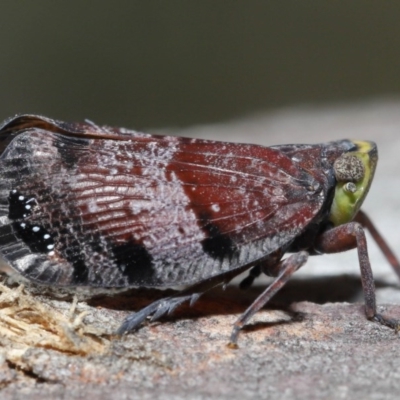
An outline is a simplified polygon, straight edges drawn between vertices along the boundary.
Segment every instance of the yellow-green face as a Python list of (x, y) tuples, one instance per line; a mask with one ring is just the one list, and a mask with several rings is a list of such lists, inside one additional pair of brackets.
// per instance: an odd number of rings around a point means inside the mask
[(337, 181), (334, 198), (331, 208), (330, 215), (330, 221), (336, 226), (349, 222), (354, 218), (366, 196), (370, 187), (374, 174), (378, 158), (376, 144), (372, 142), (362, 141), (352, 141), (357, 147), (356, 151), (349, 152), (344, 154), (337, 159), (334, 164), (334, 170)]

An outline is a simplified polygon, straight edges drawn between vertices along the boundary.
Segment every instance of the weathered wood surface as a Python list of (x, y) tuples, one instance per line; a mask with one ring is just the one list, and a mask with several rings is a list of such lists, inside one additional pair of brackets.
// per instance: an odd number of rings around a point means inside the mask
[[(243, 294), (234, 287), (204, 295), (193, 308), (184, 307), (173, 317), (161, 323), (148, 324), (135, 334), (119, 338), (110, 335), (117, 327), (126, 312), (79, 303), (74, 313), (69, 316), (70, 302), (28, 295), (17, 289), (12, 292), (2, 287), (0, 337), (1, 347), (0, 382), (2, 399), (28, 398), (33, 399), (61, 398), (80, 399), (89, 396), (100, 399), (115, 398), (214, 398), (260, 398), (268, 394), (268, 398), (346, 398), (357, 394), (367, 398), (372, 392), (379, 398), (392, 395), (399, 386), (400, 364), (400, 336), (389, 329), (366, 320), (361, 304), (329, 303), (323, 305), (307, 302), (292, 303), (290, 307), (282, 308), (283, 297), (289, 300), (312, 293), (313, 283), (298, 281), (291, 285), (285, 296), (280, 296), (274, 308), (261, 311), (239, 337), (239, 349), (233, 350), (226, 347), (232, 324), (258, 290)], [(94, 303), (110, 307), (125, 307), (128, 300), (134, 309), (155, 298), (156, 292), (139, 291), (141, 300), (136, 302), (134, 290), (131, 297), (122, 296), (109, 302), (104, 297)], [(385, 313), (400, 319), (400, 305), (380, 307)], [(329, 286), (329, 281), (316, 281), (325, 288)], [(84, 312), (86, 316), (79, 322), (79, 315)], [(322, 288), (315, 285), (314, 294)]]

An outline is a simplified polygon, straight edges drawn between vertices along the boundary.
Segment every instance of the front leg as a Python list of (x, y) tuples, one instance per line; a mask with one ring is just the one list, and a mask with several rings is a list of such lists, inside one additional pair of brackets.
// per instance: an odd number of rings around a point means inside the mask
[(240, 331), (243, 327), (257, 311), (258, 311), (282, 288), (287, 282), (294, 272), (298, 270), (307, 261), (308, 253), (304, 251), (294, 254), (278, 263), (275, 270), (279, 272), (276, 278), (264, 291), (247, 309), (234, 324), (230, 339), (228, 346), (231, 348), (237, 348), (237, 340)]
[(366, 238), (363, 226), (357, 222), (351, 222), (328, 230), (319, 235), (316, 241), (315, 249), (323, 253), (335, 253), (357, 248), (361, 274), (361, 278), (365, 301), (365, 310), (367, 318), (378, 322), (396, 330), (399, 330), (399, 322), (385, 317), (377, 313), (376, 307), (375, 286), (371, 267), (368, 254)]
[(398, 260), (384, 239), (368, 216), (361, 210), (356, 214), (355, 221), (360, 223), (363, 227), (367, 229), (375, 241), (385, 257), (391, 265), (393, 269), (400, 279), (400, 264)]

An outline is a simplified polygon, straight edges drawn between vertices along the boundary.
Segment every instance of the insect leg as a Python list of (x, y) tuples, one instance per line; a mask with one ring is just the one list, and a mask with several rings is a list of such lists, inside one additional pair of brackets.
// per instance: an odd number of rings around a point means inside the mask
[(117, 332), (118, 335), (122, 335), (139, 327), (147, 317), (151, 316), (151, 321), (154, 321), (159, 318), (166, 314), (170, 314), (180, 305), (186, 301), (190, 301), (192, 305), (202, 293), (193, 293), (185, 296), (173, 297), (169, 297), (158, 300), (145, 307), (139, 311), (135, 313), (131, 314), (126, 318), (118, 329)]
[(399, 261), (390, 248), (384, 239), (381, 235), (377, 230), (372, 222), (369, 218), (364, 212), (360, 210), (356, 216), (355, 220), (363, 225), (363, 227), (367, 229), (377, 244), (388, 261), (391, 265), (395, 272), (400, 279), (400, 265)]
[(250, 269), (248, 276), (241, 281), (239, 285), (240, 289), (245, 290), (246, 290), (251, 287), (251, 286), (256, 278), (258, 278), (261, 274), (261, 266), (259, 265), (257, 265)]
[(286, 283), (294, 272), (304, 265), (308, 257), (308, 253), (303, 251), (292, 255), (278, 264), (280, 272), (278, 276), (254, 302), (248, 308), (235, 323), (231, 334), (229, 346), (235, 348), (236, 346), (238, 335), (243, 326), (249, 321), (251, 317), (265, 305)]
[(384, 317), (376, 312), (375, 286), (367, 249), (367, 244), (364, 230), (361, 224), (357, 222), (351, 222), (337, 227), (336, 227), (322, 233), (316, 240), (316, 249), (325, 253), (334, 253), (344, 251), (355, 248), (357, 248), (361, 274), (361, 278), (365, 301), (365, 310), (367, 318), (378, 322), (394, 329), (398, 330), (399, 324), (397, 321)]
[(128, 315), (116, 332), (118, 335), (122, 335), (138, 328), (146, 318), (151, 316), (151, 321), (155, 321), (165, 315), (171, 314), (176, 308), (186, 301), (190, 301), (191, 306), (201, 295), (203, 293), (219, 285), (227, 283), (245, 270), (249, 268), (249, 266), (242, 266), (244, 267), (221, 274), (200, 282), (189, 287), (176, 295), (157, 300), (135, 313)]
[(253, 283), (256, 278), (260, 276), (261, 272), (269, 276), (274, 277), (278, 276), (280, 271), (280, 261), (284, 253), (282, 249), (279, 249), (269, 254), (267, 258), (260, 263), (256, 265), (249, 271), (249, 275), (241, 281), (239, 287), (244, 290), (248, 289)]

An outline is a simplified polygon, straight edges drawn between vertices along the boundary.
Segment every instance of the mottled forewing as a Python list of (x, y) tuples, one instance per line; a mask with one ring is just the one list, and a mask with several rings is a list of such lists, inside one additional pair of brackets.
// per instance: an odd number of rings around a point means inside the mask
[(261, 260), (276, 249), (287, 246), (314, 219), (324, 202), (324, 194), (319, 183), (282, 152), (261, 146), (234, 144), (200, 140), (155, 136), (91, 125), (68, 125), (46, 119), (28, 120), (22, 127), (14, 122), (3, 127), (3, 137), (13, 137), (0, 158), (0, 254), (21, 274), (33, 280), (62, 285), (125, 286), (168, 286), (191, 283)]

